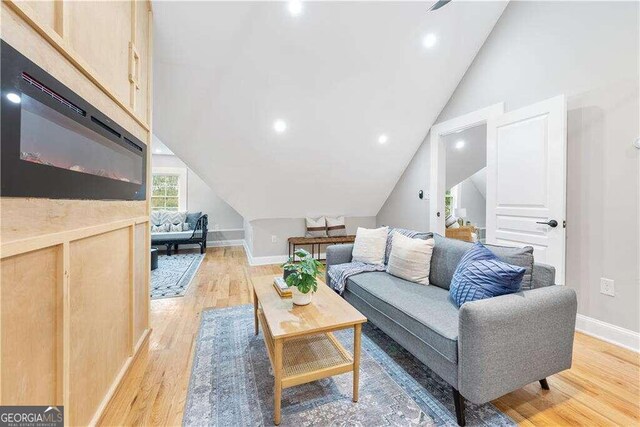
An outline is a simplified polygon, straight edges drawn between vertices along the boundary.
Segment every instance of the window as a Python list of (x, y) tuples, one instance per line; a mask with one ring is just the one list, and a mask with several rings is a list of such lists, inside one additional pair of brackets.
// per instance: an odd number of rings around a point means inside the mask
[(170, 210), (177, 211), (180, 206), (180, 176), (172, 174), (153, 174), (153, 184), (151, 202), (151, 210)]
[(445, 219), (449, 216), (454, 214), (454, 209), (458, 207), (459, 201), (459, 186), (457, 185), (450, 189), (445, 192)]
[(450, 190), (447, 190), (445, 194), (445, 218), (448, 218), (453, 212), (452, 213), (453, 203), (453, 195), (452, 195)]

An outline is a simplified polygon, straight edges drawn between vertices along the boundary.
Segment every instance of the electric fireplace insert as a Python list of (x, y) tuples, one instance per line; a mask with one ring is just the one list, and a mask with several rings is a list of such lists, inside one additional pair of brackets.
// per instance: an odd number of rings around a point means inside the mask
[(1, 45), (1, 173), (0, 194), (4, 197), (31, 197), (75, 199), (146, 200), (146, 145), (2, 40)]

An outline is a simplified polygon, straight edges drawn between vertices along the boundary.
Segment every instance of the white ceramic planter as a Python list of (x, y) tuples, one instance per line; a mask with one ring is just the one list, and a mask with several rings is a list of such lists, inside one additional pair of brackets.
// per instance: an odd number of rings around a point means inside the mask
[(303, 293), (299, 291), (297, 287), (292, 287), (292, 296), (293, 304), (301, 306), (306, 305), (308, 305), (312, 300), (313, 292)]

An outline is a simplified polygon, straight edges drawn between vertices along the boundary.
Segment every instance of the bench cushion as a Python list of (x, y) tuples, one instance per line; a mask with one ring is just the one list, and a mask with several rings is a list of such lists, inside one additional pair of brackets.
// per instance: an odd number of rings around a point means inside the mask
[(459, 311), (449, 297), (448, 291), (435, 286), (427, 286), (414, 283), (392, 276), (384, 272), (370, 272), (352, 276), (347, 283), (347, 289), (403, 327), (431, 347), (446, 359), (457, 364), (458, 315)]
[[(168, 242), (176, 240), (183, 240), (191, 238), (191, 237), (194, 232), (190, 230), (191, 231), (175, 232), (151, 233), (151, 238), (153, 242)], [(202, 237), (202, 232), (198, 230), (195, 233), (194, 238), (198, 238)]]

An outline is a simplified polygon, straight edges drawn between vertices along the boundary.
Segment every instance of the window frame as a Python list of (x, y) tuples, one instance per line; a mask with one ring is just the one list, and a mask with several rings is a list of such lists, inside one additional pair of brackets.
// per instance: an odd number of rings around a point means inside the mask
[[(150, 180), (151, 184), (149, 189), (150, 193), (150, 203), (153, 198), (153, 177), (159, 175), (178, 176), (178, 204), (177, 211), (187, 211), (187, 172), (186, 168), (164, 167), (152, 167), (152, 175)], [(161, 208), (154, 208), (150, 206), (151, 211), (163, 209)]]

